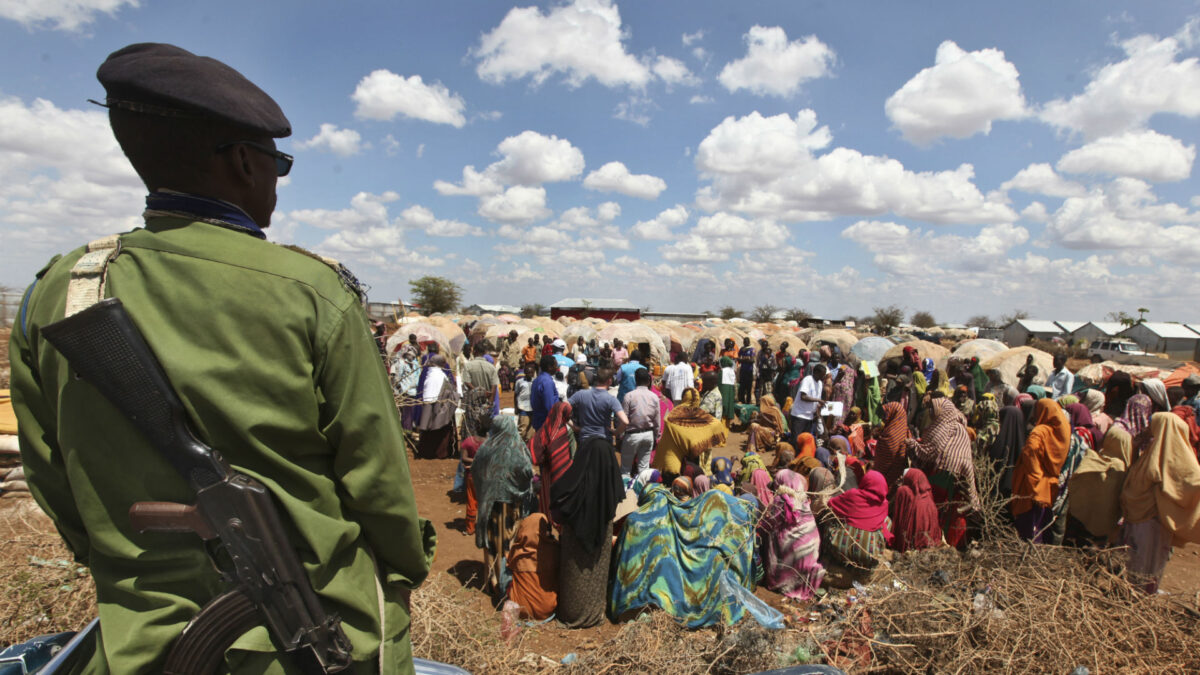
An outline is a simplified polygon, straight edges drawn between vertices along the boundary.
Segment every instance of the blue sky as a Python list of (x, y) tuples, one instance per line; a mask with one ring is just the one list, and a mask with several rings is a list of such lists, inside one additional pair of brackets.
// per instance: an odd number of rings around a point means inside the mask
[(1150, 307), (1152, 319), (1198, 321), (1192, 289), (1200, 282), (1200, 190), (1192, 172), (1200, 109), (1200, 4), (1083, 2), (943, 3), (674, 2), (432, 3), (205, 2), (0, 0), (0, 284), (22, 288), (47, 258), (97, 236), (138, 226), (143, 191), (108, 132), (103, 111), (85, 102), (104, 95), (93, 74), (108, 53), (133, 42), (169, 42), (232, 65), (276, 98), (295, 132), (279, 146), (297, 156), (293, 173), (281, 188), (269, 238), (340, 258), (372, 287), (372, 300), (405, 296), (408, 279), (436, 273), (459, 281), (467, 302), (548, 303), (569, 295), (624, 297), (657, 310), (693, 311), (772, 304), (838, 317), (893, 303), (950, 321), (1022, 308), (1046, 318), (1101, 319), (1106, 312)]

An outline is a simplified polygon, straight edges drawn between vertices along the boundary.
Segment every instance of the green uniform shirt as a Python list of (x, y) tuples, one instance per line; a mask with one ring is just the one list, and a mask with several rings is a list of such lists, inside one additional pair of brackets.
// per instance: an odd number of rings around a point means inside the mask
[[(433, 558), (435, 537), (429, 522), (417, 517), (401, 425), (384, 369), (358, 297), (320, 260), (234, 230), (178, 218), (151, 218), (146, 227), (121, 236), (121, 250), (108, 266), (107, 296), (120, 298), (164, 368), (202, 438), (237, 469), (263, 482), (276, 497), (291, 541), (328, 613), (340, 615), (360, 670), (373, 671), (382, 643), (385, 672), (411, 672), (408, 613), (402, 595), (425, 579)], [(91, 672), (154, 672), (186, 622), (223, 588), (197, 537), (190, 534), (135, 533), (128, 523), (128, 509), (135, 501), (192, 501), (193, 495), (185, 481), (91, 385), (73, 378), (63, 358), (40, 335), (41, 327), (63, 318), (70, 272), (83, 248), (49, 264), (30, 291), (11, 338), (12, 388), (28, 485), (81, 563), (88, 565), (96, 581), (102, 638)], [(280, 660), (263, 626), (245, 633), (226, 655), (228, 669), (240, 672), (285, 672), (292, 664)], [(383, 591), (377, 593), (376, 562)]]

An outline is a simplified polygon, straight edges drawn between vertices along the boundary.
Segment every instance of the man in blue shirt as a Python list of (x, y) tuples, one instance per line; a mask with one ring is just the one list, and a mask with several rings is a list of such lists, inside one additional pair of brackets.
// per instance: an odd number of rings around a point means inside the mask
[(531, 423), (534, 430), (539, 430), (545, 421), (552, 407), (560, 400), (553, 376), (557, 369), (557, 363), (552, 355), (545, 355), (540, 358), (539, 366), (540, 372), (533, 382), (530, 396), (531, 408)]
[(566, 342), (561, 339), (555, 339), (552, 345), (552, 354), (560, 371), (566, 376), (568, 370), (574, 365), (574, 361), (565, 355)]
[(1198, 417), (1200, 417), (1200, 375), (1192, 373), (1185, 378), (1182, 384), (1184, 391), (1185, 398), (1180, 405), (1190, 405), (1195, 409)]
[[(603, 367), (598, 370), (595, 384), (588, 388), (575, 393), (568, 401), (572, 407), (572, 422), (579, 444), (590, 438), (605, 438), (610, 442), (620, 439), (628, 423), (628, 418), (617, 398), (609, 393), (608, 388), (612, 383), (613, 372), (611, 368)], [(610, 431), (611, 426), (616, 428)]]
[(617, 400), (623, 404), (626, 395), (637, 388), (635, 378), (636, 370), (647, 369), (642, 363), (644, 357), (639, 350), (630, 353), (629, 360), (622, 364), (618, 371), (618, 383), (619, 381)]

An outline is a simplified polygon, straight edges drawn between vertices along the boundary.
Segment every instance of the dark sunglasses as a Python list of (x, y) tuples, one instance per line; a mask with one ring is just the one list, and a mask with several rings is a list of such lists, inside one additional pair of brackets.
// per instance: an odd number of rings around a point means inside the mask
[(236, 145), (244, 145), (255, 149), (274, 158), (276, 163), (277, 175), (281, 177), (287, 176), (291, 169), (294, 161), (293, 156), (287, 154), (259, 143), (251, 141), (235, 141), (217, 146), (216, 151), (220, 152)]

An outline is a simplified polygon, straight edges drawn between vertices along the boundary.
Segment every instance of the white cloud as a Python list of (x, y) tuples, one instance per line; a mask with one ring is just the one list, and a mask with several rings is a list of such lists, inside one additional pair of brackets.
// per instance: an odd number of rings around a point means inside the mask
[(0, 5), (0, 18), (8, 19), (21, 24), (28, 29), (49, 28), (71, 32), (78, 32), (93, 22), (98, 14), (102, 13), (112, 17), (124, 6), (136, 8), (140, 6), (139, 0), (4, 0)]
[(583, 206), (570, 208), (562, 212), (555, 221), (551, 223), (550, 227), (568, 231), (587, 230), (611, 223), (614, 219), (620, 215), (620, 206), (614, 202), (605, 202), (598, 206), (594, 217), (591, 209)]
[(926, 145), (942, 137), (965, 138), (978, 133), (989, 134), (993, 121), (1020, 119), (1028, 114), (1016, 67), (1006, 59), (1004, 53), (996, 48), (967, 52), (948, 39), (938, 47), (934, 66), (922, 70), (907, 82), (886, 101), (885, 110), (893, 124), (908, 141), (920, 145)]
[(804, 82), (828, 75), (835, 58), (834, 51), (813, 35), (789, 42), (783, 27), (767, 27), (755, 25), (743, 36), (747, 46), (746, 56), (725, 65), (718, 77), (719, 82), (730, 92), (746, 89), (754, 94), (787, 97), (796, 93)]
[(546, 193), (541, 183), (571, 180), (582, 174), (584, 166), (584, 154), (567, 140), (527, 130), (516, 136), (508, 137), (496, 147), (501, 158), (480, 172), (472, 166), (463, 167), (461, 182), (457, 184), (440, 180), (435, 181), (434, 187), (440, 194), (450, 196), (474, 196), (480, 198), (478, 214), (494, 222), (509, 223), (527, 223), (550, 216), (550, 211), (545, 208)]
[(910, 228), (893, 222), (860, 221), (843, 230), (842, 236), (861, 245), (874, 255), (874, 263), (881, 269), (891, 275), (907, 277), (925, 277), (929, 274), (925, 262), (937, 259), (939, 269), (946, 271), (975, 272), (984, 271), (1009, 257), (1009, 250), (1029, 241), (1029, 232), (1023, 227), (1007, 224), (983, 227), (977, 235), (970, 237), (953, 234), (942, 234)]
[(418, 145), (417, 149), (415, 154), (417, 158), (423, 157), (424, 152), (425, 148), (425, 144), (423, 143)]
[(401, 147), (400, 142), (391, 134), (387, 134), (384, 139), (384, 147), (385, 151), (388, 156), (393, 156), (398, 153)]
[(656, 217), (650, 220), (637, 222), (630, 230), (630, 234), (637, 238), (649, 240), (671, 240), (674, 236), (672, 229), (686, 223), (689, 217), (689, 212), (685, 206), (678, 204), (673, 207), (660, 212)]
[(1021, 217), (1026, 220), (1033, 222), (1042, 223), (1048, 222), (1049, 218), (1049, 214), (1045, 205), (1037, 201), (1033, 201), (1026, 208), (1021, 211)]
[(667, 187), (666, 182), (661, 178), (647, 174), (632, 174), (622, 162), (613, 161), (605, 164), (599, 169), (591, 172), (583, 181), (583, 186), (588, 189), (604, 192), (616, 192), (633, 197), (650, 200), (655, 200)]
[(714, 102), (712, 98), (707, 96), (697, 94), (692, 96), (689, 100), (689, 103), (694, 104), (702, 104)]
[(565, 139), (560, 139), (554, 135), (546, 136), (527, 129), (519, 135), (507, 138), (498, 145), (497, 150), (504, 158), (488, 167), (488, 171), (504, 184), (537, 185), (544, 183), (570, 180), (583, 173), (584, 159), (582, 152)]
[(672, 85), (695, 86), (700, 84), (700, 79), (693, 74), (681, 60), (659, 55), (654, 62), (652, 69), (653, 73), (667, 84)]
[(141, 214), (146, 190), (115, 141), (104, 112), (59, 108), (49, 101), (38, 98), (28, 105), (19, 98), (0, 98), (0, 240), (4, 241), (8, 266), (20, 259), (32, 267), (50, 251), (77, 245), (103, 235), (129, 230), (142, 224)]
[(1041, 114), (1043, 120), (1061, 129), (1082, 133), (1086, 138), (1097, 138), (1143, 127), (1154, 114), (1172, 113), (1188, 117), (1200, 117), (1200, 61), (1193, 57), (1180, 61), (1176, 59), (1191, 41), (1191, 22), (1177, 36), (1160, 39), (1150, 35), (1140, 35), (1122, 42), (1121, 47), (1127, 56), (1124, 60), (1108, 64), (1096, 71), (1083, 92), (1068, 99), (1057, 99), (1046, 104)]
[(756, 111), (741, 118), (727, 117), (700, 143), (695, 160), (698, 170), (712, 183), (697, 192), (697, 204), (708, 211), (728, 210), (785, 221), (827, 220), (840, 215), (877, 215), (891, 212), (903, 217), (941, 224), (981, 224), (1013, 221), (1018, 217), (999, 194), (983, 195), (973, 183), (974, 168), (966, 163), (952, 171), (912, 172), (895, 159), (864, 154), (841, 146), (819, 156), (815, 153), (833, 142), (828, 127), (817, 127), (816, 114), (811, 110), (801, 110), (794, 119), (785, 114), (765, 118)]
[(626, 37), (617, 6), (609, 0), (576, 0), (575, 2), (554, 7), (544, 14), (538, 7), (517, 7), (510, 9), (499, 25), (482, 36), (472, 55), (479, 60), (475, 73), (482, 79), (496, 84), (529, 76), (535, 85), (539, 85), (555, 74), (562, 74), (568, 86), (578, 87), (591, 78), (608, 87), (628, 86), (641, 89), (653, 76), (650, 68), (626, 51), (623, 41)]
[(401, 212), (398, 221), (406, 227), (423, 230), (427, 235), (445, 237), (484, 236), (484, 231), (480, 228), (458, 221), (437, 219), (431, 210), (421, 205), (413, 205)]
[(526, 224), (548, 217), (552, 212), (546, 208), (546, 190), (542, 187), (518, 186), (510, 187), (499, 193), (485, 196), (480, 199), (478, 210), (479, 215), (493, 222), (515, 224)]
[(644, 127), (650, 123), (650, 111), (657, 108), (652, 99), (632, 93), (625, 101), (619, 102), (614, 111), (613, 117), (634, 123)]
[(600, 204), (597, 208), (597, 217), (603, 221), (611, 221), (620, 216), (621, 212), (621, 207), (619, 203), (610, 201)]
[(662, 246), (658, 249), (664, 259), (675, 262), (717, 262), (728, 260), (731, 252), (749, 250), (773, 250), (785, 245), (788, 239), (788, 232), (786, 228), (768, 219), (751, 220), (723, 212), (699, 218), (695, 227), (675, 243)]
[(1159, 203), (1149, 184), (1134, 178), (1118, 178), (1107, 185), (1093, 189), (1085, 196), (1068, 198), (1052, 216), (1043, 234), (1048, 241), (1068, 248), (1088, 250), (1113, 250), (1125, 253), (1144, 252), (1190, 266), (1200, 254), (1200, 213), (1174, 203)]
[[(305, 141), (295, 143), (298, 149), (313, 149), (345, 157), (353, 156), (371, 147), (369, 143), (363, 144), (360, 133), (351, 129), (340, 129), (333, 123), (323, 123), (315, 136)], [(397, 148), (399, 144), (389, 135), (389, 149), (393, 142)]]
[(682, 44), (684, 46), (691, 46), (693, 43), (701, 41), (705, 37), (706, 33), (705, 29), (700, 29), (692, 33), (684, 33), (681, 38)]
[(1058, 161), (1056, 168), (1064, 173), (1081, 174), (1104, 174), (1133, 177), (1156, 182), (1180, 181), (1189, 177), (1196, 154), (1195, 145), (1185, 145), (1178, 139), (1149, 130), (1126, 132), (1116, 136), (1103, 137), (1069, 152)]
[(407, 78), (385, 69), (377, 69), (360, 81), (351, 97), (356, 104), (355, 116), (360, 118), (387, 121), (394, 119), (397, 115), (462, 128), (466, 122), (464, 115), (465, 103), (461, 96), (453, 93), (441, 83), (426, 84), (418, 74)]
[(1065, 197), (1080, 196), (1086, 193), (1086, 188), (1081, 184), (1067, 180), (1057, 174), (1048, 163), (1035, 163), (1021, 170), (1011, 179), (1002, 184), (1001, 189), (1006, 190), (1019, 190), (1024, 192), (1055, 197)]
[(327, 209), (300, 209), (287, 212), (286, 217), (293, 221), (321, 229), (335, 229), (339, 230), (379, 228), (391, 226), (387, 205), (399, 200), (400, 195), (392, 190), (379, 194), (359, 192), (351, 200), (349, 208), (333, 210)]

